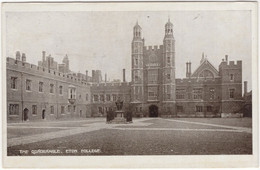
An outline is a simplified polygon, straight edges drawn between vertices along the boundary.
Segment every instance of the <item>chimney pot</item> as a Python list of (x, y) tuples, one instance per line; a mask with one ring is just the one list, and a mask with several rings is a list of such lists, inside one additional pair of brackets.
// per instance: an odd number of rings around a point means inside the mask
[(20, 51), (17, 51), (16, 54), (16, 60), (20, 60), (21, 54), (20, 56)]
[(225, 55), (225, 59), (227, 63), (228, 61), (228, 55)]
[(123, 69), (123, 82), (125, 82), (125, 69)]
[(25, 62), (26, 62), (26, 57), (25, 53), (22, 53), (22, 61)]
[(244, 97), (247, 93), (247, 81), (244, 81)]

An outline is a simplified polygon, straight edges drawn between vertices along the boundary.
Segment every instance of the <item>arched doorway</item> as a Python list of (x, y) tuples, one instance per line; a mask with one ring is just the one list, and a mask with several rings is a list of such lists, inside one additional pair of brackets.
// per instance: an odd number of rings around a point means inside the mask
[(28, 121), (28, 115), (29, 111), (26, 107), (23, 111), (23, 121)]
[(46, 109), (42, 110), (42, 119), (45, 119), (45, 110)]
[(151, 105), (149, 108), (149, 117), (158, 117), (158, 106), (154, 105)]

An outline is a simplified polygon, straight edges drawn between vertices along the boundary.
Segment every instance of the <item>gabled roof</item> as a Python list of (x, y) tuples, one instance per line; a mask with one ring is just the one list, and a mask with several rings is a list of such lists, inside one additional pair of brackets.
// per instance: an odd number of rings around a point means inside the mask
[(206, 70), (210, 71), (213, 75), (215, 77), (219, 76), (219, 72), (218, 71), (208, 60), (208, 59), (203, 57), (201, 61), (201, 63), (199, 67), (195, 70), (191, 76), (192, 77), (199, 77), (199, 76), (202, 72)]

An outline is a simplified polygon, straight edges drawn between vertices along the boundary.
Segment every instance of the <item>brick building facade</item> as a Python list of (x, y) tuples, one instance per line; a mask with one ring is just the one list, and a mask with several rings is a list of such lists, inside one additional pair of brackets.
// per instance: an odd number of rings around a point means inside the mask
[(233, 113), (238, 112), (243, 101), (242, 94), (242, 61), (237, 61), (236, 65), (233, 61), (228, 62), (228, 56), (220, 63), (218, 71), (203, 54), (199, 67), (192, 73), (191, 70), (191, 62), (186, 62), (186, 78), (180, 79), (175, 77), (175, 41), (173, 31), (173, 25), (169, 19), (165, 26), (165, 36), (163, 41), (163, 45), (146, 47), (144, 39), (141, 36), (143, 31), (137, 22), (133, 29), (132, 52), (132, 74), (131, 97), (131, 106), (135, 114), (141, 113), (145, 116), (156, 117), (158, 116), (163, 117), (220, 117), (222, 113)]
[[(57, 63), (53, 61), (53, 58), (48, 58), (47, 60), (51, 61), (49, 65), (43, 65), (40, 61), (38, 66), (26, 62), (26, 58), (24, 53), (24, 59), (20, 60), (18, 52), (15, 60), (12, 58), (7, 58), (7, 101), (8, 121), (15, 121), (44, 120), (48, 119), (50, 120), (66, 118), (85, 117), (91, 117), (91, 100), (90, 83), (86, 81), (87, 76), (79, 73), (77, 74), (69, 72), (59, 72)], [(57, 64), (50, 64), (55, 63)]]
[(218, 70), (213, 66), (203, 54), (199, 67), (192, 74), (190, 61), (186, 63), (186, 77), (182, 79), (175, 77), (175, 43), (173, 25), (169, 20), (165, 25), (165, 36), (163, 41), (163, 45), (146, 47), (144, 39), (142, 37), (142, 30), (138, 23), (133, 27), (132, 53), (131, 57), (132, 61), (132, 78), (131, 82), (125, 82), (125, 71), (123, 68), (123, 82), (107, 82), (106, 77), (103, 82), (100, 70), (92, 70), (92, 76), (88, 76), (88, 70), (85, 74), (72, 72), (69, 67), (69, 60), (67, 54), (60, 65), (49, 55), (48, 57), (44, 51), (42, 54), (42, 61), (38, 61), (38, 66), (27, 63), (25, 54), (16, 53), (16, 59), (7, 57), (7, 115), (8, 122), (18, 121), (39, 120), (52, 120), (66, 118), (81, 118), (100, 116), (105, 116), (109, 110), (115, 110), (115, 101), (120, 97), (124, 102), (124, 110), (131, 110), (134, 116), (165, 117), (221, 117), (222, 114), (229, 114), (238, 113), (244, 101), (242, 97), (242, 61), (228, 61), (228, 56), (225, 57), (220, 64)]

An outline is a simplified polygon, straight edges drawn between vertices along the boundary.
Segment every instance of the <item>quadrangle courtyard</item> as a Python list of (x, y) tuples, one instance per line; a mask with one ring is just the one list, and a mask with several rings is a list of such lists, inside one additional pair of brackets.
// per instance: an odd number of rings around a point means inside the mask
[(89, 118), (82, 120), (46, 121), (36, 122), (10, 123), (7, 126), (7, 156), (47, 156), (51, 155), (56, 156), (73, 155), (77, 156), (112, 155), (209, 155), (242, 154), (252, 154), (252, 118), (157, 118), (145, 118), (133, 119), (133, 123), (127, 124), (107, 124), (105, 118)]

